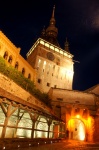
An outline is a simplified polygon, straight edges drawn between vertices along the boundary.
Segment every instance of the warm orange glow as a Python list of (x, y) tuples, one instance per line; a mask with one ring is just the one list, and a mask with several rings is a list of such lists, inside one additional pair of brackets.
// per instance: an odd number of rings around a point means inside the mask
[(80, 115), (77, 115), (76, 118), (80, 118)]
[(83, 127), (81, 123), (79, 126), (79, 136), (80, 140), (84, 140), (85, 138), (85, 134), (84, 125)]
[(81, 117), (80, 115), (76, 115), (76, 118), (73, 118), (69, 120), (67, 128), (68, 128), (70, 137), (68, 138), (72, 139), (70, 138), (77, 140), (84, 140), (85, 138), (85, 126), (83, 121), (78, 118), (82, 118)]

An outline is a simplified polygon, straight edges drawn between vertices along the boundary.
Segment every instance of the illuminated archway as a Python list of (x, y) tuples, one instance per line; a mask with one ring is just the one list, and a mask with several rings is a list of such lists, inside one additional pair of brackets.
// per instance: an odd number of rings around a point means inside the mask
[(48, 131), (47, 133), (48, 129), (48, 127), (47, 120), (45, 118), (41, 117), (42, 118), (38, 118), (38, 121), (36, 129), (39, 131), (36, 131), (36, 138), (47, 138)]
[(69, 120), (67, 127), (69, 131), (69, 139), (80, 140), (85, 140), (85, 133), (86, 135), (85, 130), (85, 125), (84, 124), (80, 119), (76, 118), (73, 118)]

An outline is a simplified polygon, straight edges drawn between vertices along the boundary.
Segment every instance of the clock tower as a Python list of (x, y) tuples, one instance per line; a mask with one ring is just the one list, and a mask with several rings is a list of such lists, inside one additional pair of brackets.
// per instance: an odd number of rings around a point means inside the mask
[[(55, 7), (53, 7), (52, 15), (50, 21), (49, 25), (45, 30), (45, 27), (41, 33), (41, 35), (31, 48), (27, 54), (27, 60), (30, 65), (35, 69), (36, 73), (36, 80), (35, 84), (37, 88), (43, 92), (48, 92), (51, 87), (55, 88), (68, 89), (72, 90), (73, 74), (74, 73), (73, 66), (73, 56), (70, 52), (68, 46), (67, 48), (63, 50), (60, 46), (57, 39), (58, 31), (58, 30), (55, 25), (56, 22), (54, 17)], [(67, 46), (69, 45), (67, 41), (66, 41)], [(67, 50), (68, 48), (68, 52)]]

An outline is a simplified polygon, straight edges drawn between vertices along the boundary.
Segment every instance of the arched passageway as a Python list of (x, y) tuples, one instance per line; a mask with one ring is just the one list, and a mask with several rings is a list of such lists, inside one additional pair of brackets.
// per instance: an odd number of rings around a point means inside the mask
[(85, 140), (85, 136), (86, 138), (85, 134), (86, 136), (85, 127), (85, 126), (82, 120), (81, 120), (77, 118), (73, 118), (71, 119), (70, 119), (68, 123), (67, 128), (69, 132), (68, 131), (69, 137), (69, 139), (80, 140)]

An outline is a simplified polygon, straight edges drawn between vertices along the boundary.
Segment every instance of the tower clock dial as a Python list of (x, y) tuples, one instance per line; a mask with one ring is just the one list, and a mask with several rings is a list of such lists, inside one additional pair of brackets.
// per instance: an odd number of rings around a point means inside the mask
[(49, 52), (47, 54), (47, 58), (52, 61), (55, 59), (55, 55), (54, 57), (53, 53)]

